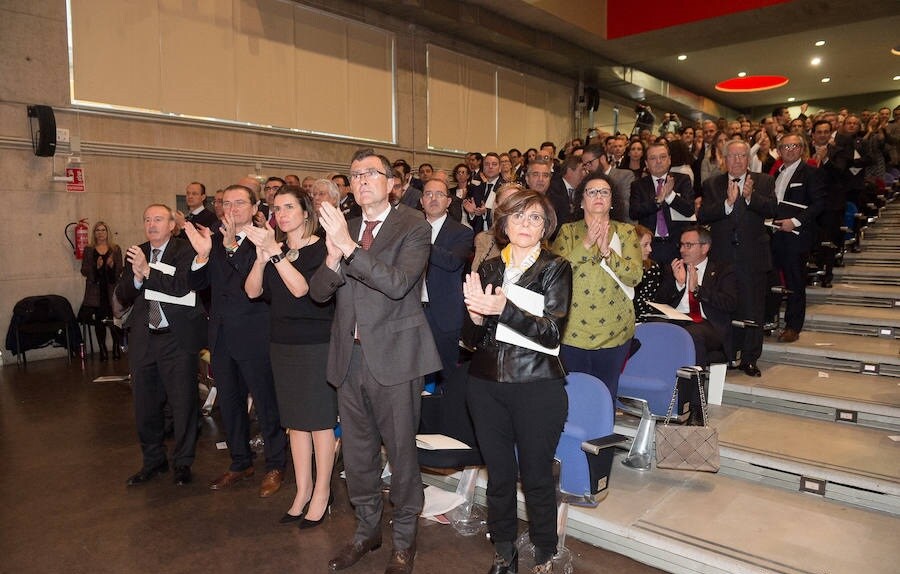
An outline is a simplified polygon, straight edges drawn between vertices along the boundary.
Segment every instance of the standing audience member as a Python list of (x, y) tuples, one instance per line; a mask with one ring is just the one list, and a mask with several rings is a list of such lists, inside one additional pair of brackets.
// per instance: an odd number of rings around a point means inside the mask
[[(314, 234), (318, 224), (312, 200), (300, 187), (284, 187), (276, 194), (272, 208), (280, 230), (285, 234), (285, 243), (277, 243), (272, 228), (246, 227), (247, 237), (256, 247), (256, 259), (244, 285), (247, 296), (252, 300), (263, 296), (270, 301), (270, 354), (280, 420), (288, 433), (297, 487), (297, 491), (291, 506), (281, 519), (281, 524), (300, 521), (299, 528), (304, 529), (320, 526), (333, 501), (330, 486), (336, 440), (333, 430), (337, 422), (337, 401), (334, 389), (326, 383), (326, 369), (334, 304), (317, 304), (308, 297), (309, 281), (326, 257), (325, 241)], [(312, 478), (313, 454), (315, 458), (316, 478)]]
[(201, 225), (208, 228), (214, 228), (218, 223), (218, 219), (213, 211), (209, 210), (205, 205), (206, 197), (206, 190), (205, 185), (199, 182), (192, 182), (185, 187), (185, 199), (188, 210), (187, 215), (176, 211), (176, 219), (179, 230), (183, 227), (185, 222), (189, 222), (195, 225)]
[(426, 219), (431, 227), (431, 248), (422, 295), (422, 305), (443, 364), (442, 375), (446, 378), (447, 371), (456, 367), (459, 357), (459, 337), (463, 322), (464, 308), (462, 288), (463, 273), (472, 253), (474, 235), (472, 229), (450, 218), (447, 211), (451, 201), (446, 183), (437, 179), (432, 179), (425, 183), (422, 201)]
[(280, 423), (269, 355), (269, 306), (264, 300), (248, 298), (244, 290), (244, 283), (256, 260), (256, 249), (252, 243), (244, 240), (257, 210), (257, 199), (252, 190), (242, 185), (230, 185), (225, 190), (223, 205), (225, 212), (221, 229), (215, 235), (206, 229), (196, 230), (186, 227), (186, 234), (197, 254), (191, 273), (192, 287), (196, 289), (211, 287), (211, 305), (209, 323), (209, 345), (222, 419), (231, 460), (229, 469), (208, 484), (211, 490), (222, 490), (254, 475), (253, 452), (250, 447), (250, 423), (247, 406), (248, 395), (252, 395), (264, 443), (266, 472), (259, 490), (259, 497), (269, 497), (281, 488), (286, 464), (286, 438)]
[(783, 163), (775, 179), (775, 193), (778, 204), (773, 223), (775, 230), (772, 237), (772, 245), (775, 269), (782, 273), (788, 293), (785, 314), (785, 328), (779, 337), (779, 341), (789, 343), (797, 340), (805, 320), (806, 298), (806, 263), (818, 233), (816, 222), (824, 207), (824, 184), (818, 169), (811, 166), (802, 160), (805, 144), (803, 136), (790, 132), (779, 141), (778, 150)]
[(576, 198), (584, 213), (584, 219), (563, 225), (553, 245), (554, 252), (568, 260), (573, 270), (573, 292), (570, 319), (564, 332), (560, 356), (567, 372), (584, 372), (594, 375), (606, 384), (612, 397), (617, 397), (618, 378), (630, 347), (635, 328), (634, 302), (634, 288), (641, 280), (643, 272), (641, 251), (638, 237), (633, 226), (614, 219), (616, 213), (620, 213), (620, 206), (613, 203), (612, 181), (601, 173), (595, 172), (585, 177), (576, 192)]
[[(630, 217), (653, 232), (653, 245), (654, 259), (662, 266), (666, 266), (678, 256), (677, 242), (689, 219), (694, 215), (693, 192), (689, 178), (682, 174), (669, 172), (671, 162), (667, 145), (663, 144), (653, 144), (648, 148), (647, 157), (648, 175), (634, 181), (631, 186), (630, 201)], [(678, 220), (673, 218), (678, 214)]]
[(161, 294), (180, 298), (190, 295), (190, 270), (194, 252), (187, 242), (171, 239), (176, 226), (173, 211), (165, 205), (153, 204), (146, 208), (143, 215), (144, 230), (148, 241), (128, 248), (125, 255), (130, 268), (122, 274), (117, 289), (118, 297), (125, 306), (133, 306), (124, 326), (129, 332), (129, 366), (134, 397), (135, 416), (143, 461), (141, 469), (127, 480), (127, 486), (141, 485), (169, 469), (165, 443), (165, 408), (167, 403), (171, 409), (174, 423), (174, 445), (172, 458), (175, 485), (190, 483), (198, 430), (199, 396), (196, 377), (198, 353), (206, 344), (206, 315), (195, 299), (185, 304), (159, 302), (153, 294)]
[(392, 207), (388, 199), (394, 180), (388, 159), (367, 148), (354, 154), (350, 167), (351, 188), (364, 216), (348, 223), (337, 209), (325, 202), (318, 213), (326, 235), (327, 257), (310, 281), (310, 296), (319, 303), (337, 299), (328, 358), (328, 381), (337, 388), (347, 487), (358, 523), (353, 537), (328, 564), (332, 571), (348, 568), (382, 544), (381, 521), (383, 507), (380, 452), (383, 443), (392, 471), (390, 497), (393, 507), (393, 550), (385, 574), (412, 573), (416, 550), (417, 522), (424, 500), (415, 440), (424, 375), (441, 370), (441, 361), (422, 310), (421, 289), (431, 247), (431, 226), (414, 210)]
[(614, 204), (623, 210), (616, 215), (621, 221), (630, 223), (629, 208), (631, 186), (634, 180), (634, 174), (629, 170), (617, 168), (609, 162), (603, 147), (599, 145), (591, 145), (586, 148), (582, 154), (582, 167), (586, 175), (599, 170), (608, 177), (613, 184)]
[(762, 376), (756, 364), (762, 350), (767, 273), (773, 268), (768, 231), (764, 220), (774, 218), (776, 205), (773, 178), (766, 174), (750, 173), (748, 169), (750, 150), (747, 142), (732, 140), (724, 145), (726, 172), (703, 182), (703, 202), (698, 217), (699, 224), (710, 225), (712, 238), (711, 260), (716, 263), (728, 263), (734, 266), (737, 272), (739, 294), (737, 318), (746, 322), (735, 342), (735, 350), (741, 348), (740, 367), (749, 376)]
[[(113, 318), (113, 307), (112, 300), (116, 286), (123, 271), (122, 249), (111, 240), (108, 224), (99, 220), (93, 227), (90, 242), (83, 254), (81, 273), (85, 278), (85, 292), (78, 320), (87, 319), (94, 325), (101, 361), (107, 361), (106, 334), (107, 322)], [(120, 334), (117, 328), (110, 325), (112, 336), (112, 351), (114, 360), (120, 358)]]
[(331, 178), (332, 182), (337, 186), (340, 193), (340, 201), (338, 206), (341, 211), (348, 220), (361, 215), (361, 210), (350, 191), (349, 179), (344, 174), (338, 174)]
[[(464, 290), (468, 316), (463, 339), (474, 350), (469, 371), (467, 399), (479, 447), (488, 468), (487, 502), (488, 506), (488, 525), (495, 552), (491, 573), (518, 572), (516, 494), (517, 480), (520, 474), (529, 520), (529, 536), (535, 547), (535, 573), (551, 573), (552, 559), (557, 550), (557, 512), (553, 466), (554, 453), (567, 415), (568, 405), (565, 389), (565, 371), (557, 356), (498, 340), (497, 330), (499, 322), (538, 345), (550, 349), (558, 348), (567, 319), (572, 291), (572, 268), (566, 260), (543, 248), (543, 243), (556, 226), (554, 211), (546, 196), (531, 190), (511, 194), (497, 209), (494, 231), (501, 244), (505, 244), (500, 257), (489, 259), (467, 277)], [(539, 294), (544, 301), (541, 313), (527, 312), (514, 302), (513, 287)]]
[[(499, 256), (502, 246), (498, 245), (494, 232), (494, 228), (477, 234), (474, 239), (474, 246), (475, 248), (472, 269), (477, 269), (481, 263), (490, 258)], [(523, 191), (526, 189), (519, 184), (510, 182), (501, 185), (496, 194), (496, 204), (498, 205), (504, 201), (510, 194), (516, 191)]]

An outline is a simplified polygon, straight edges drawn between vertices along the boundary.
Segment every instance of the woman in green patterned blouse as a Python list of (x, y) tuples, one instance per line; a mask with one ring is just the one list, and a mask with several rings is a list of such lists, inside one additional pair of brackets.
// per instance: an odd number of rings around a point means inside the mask
[(584, 212), (584, 219), (562, 225), (552, 250), (569, 261), (573, 270), (573, 293), (568, 322), (563, 335), (560, 357), (567, 372), (585, 372), (597, 377), (607, 385), (615, 402), (619, 376), (630, 348), (635, 326), (635, 317), (633, 303), (634, 287), (641, 281), (643, 270), (639, 238), (633, 226), (614, 219), (626, 215), (621, 207), (614, 204), (613, 183), (600, 171), (587, 175), (575, 191), (574, 199)]

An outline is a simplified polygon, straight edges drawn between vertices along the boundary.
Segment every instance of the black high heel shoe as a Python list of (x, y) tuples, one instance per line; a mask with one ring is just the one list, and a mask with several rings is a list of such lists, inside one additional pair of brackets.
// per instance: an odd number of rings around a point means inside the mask
[(299, 515), (293, 515), (287, 512), (283, 515), (279, 521), (280, 524), (291, 524), (302, 520), (307, 511), (309, 507), (310, 502), (309, 499), (302, 509)]
[(509, 561), (505, 560), (500, 554), (495, 553), (494, 558), (494, 562), (491, 568), (488, 572), (488, 574), (518, 574), (518, 550), (516, 549)]
[(321, 517), (317, 520), (311, 520), (304, 517), (298, 526), (299, 529), (310, 529), (318, 526), (322, 524), (325, 519), (331, 512), (331, 508), (334, 501), (334, 494), (330, 492), (327, 506)]

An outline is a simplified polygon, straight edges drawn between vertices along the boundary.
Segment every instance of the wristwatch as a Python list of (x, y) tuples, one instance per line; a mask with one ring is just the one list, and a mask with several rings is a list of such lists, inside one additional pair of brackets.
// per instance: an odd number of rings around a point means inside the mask
[(356, 252), (361, 248), (358, 245), (351, 253), (350, 255), (344, 257), (344, 261), (346, 264), (350, 264), (355, 256)]
[(278, 254), (274, 255), (269, 258), (269, 262), (273, 264), (273, 265), (276, 264), (283, 259), (283, 258), (282, 254)]

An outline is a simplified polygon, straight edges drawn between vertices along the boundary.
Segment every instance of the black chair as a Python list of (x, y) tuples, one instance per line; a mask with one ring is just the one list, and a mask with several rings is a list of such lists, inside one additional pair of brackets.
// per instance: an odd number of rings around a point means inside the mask
[(71, 364), (71, 354), (83, 344), (75, 315), (68, 300), (58, 295), (28, 296), (16, 303), (7, 333), (6, 348), (17, 356), (17, 365), (27, 366), (26, 351), (53, 344), (67, 347), (67, 359)]

